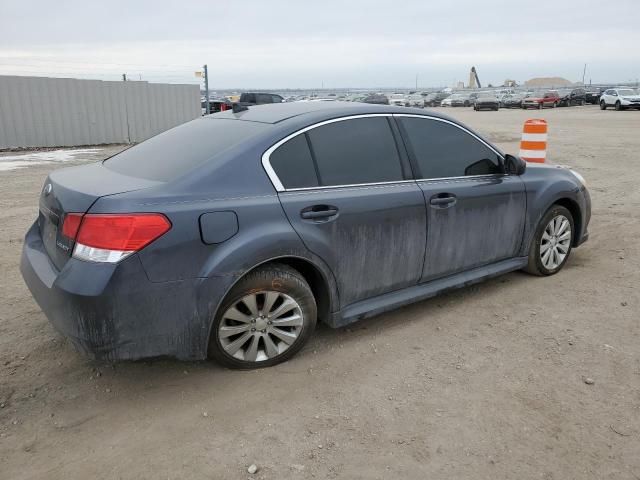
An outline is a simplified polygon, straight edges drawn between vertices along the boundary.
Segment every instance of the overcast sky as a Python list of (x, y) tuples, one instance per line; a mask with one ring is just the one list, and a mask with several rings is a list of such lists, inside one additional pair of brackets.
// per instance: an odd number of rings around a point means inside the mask
[(586, 0), (535, 1), (530, 2), (485, 0), (425, 1), (280, 1), (218, 1), (108, 0), (102, 1), (0, 0), (0, 74), (45, 75), (118, 80), (123, 72), (130, 78), (157, 81), (198, 83), (193, 73), (205, 62), (210, 66), (210, 88), (240, 87), (287, 88), (378, 87), (413, 87), (417, 74), (420, 87), (451, 86), (456, 81), (467, 82), (470, 66), (475, 65), (482, 83), (501, 84), (507, 77), (521, 81), (538, 76), (560, 76), (576, 82), (582, 79), (583, 67), (587, 62), (586, 82), (629, 82), (640, 78), (640, 0), (620, 0), (610, 3)]

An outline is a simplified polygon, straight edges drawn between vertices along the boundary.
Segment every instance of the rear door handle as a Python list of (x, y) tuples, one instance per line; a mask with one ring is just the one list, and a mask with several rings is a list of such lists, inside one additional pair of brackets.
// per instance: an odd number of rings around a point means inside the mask
[(335, 207), (327, 205), (313, 205), (315, 206), (308, 207), (302, 210), (300, 215), (304, 219), (325, 219), (334, 216), (338, 214), (338, 209)]
[(443, 193), (432, 196), (430, 199), (430, 204), (439, 207), (444, 208), (452, 206), (456, 203), (457, 199), (455, 195), (446, 193)]

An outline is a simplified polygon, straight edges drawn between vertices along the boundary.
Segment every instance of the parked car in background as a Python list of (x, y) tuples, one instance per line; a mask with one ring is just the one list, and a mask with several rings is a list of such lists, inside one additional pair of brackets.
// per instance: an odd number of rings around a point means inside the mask
[(389, 105), (389, 99), (387, 96), (380, 93), (373, 93), (368, 95), (361, 100), (359, 100), (363, 103), (372, 104)]
[(585, 89), (581, 88), (574, 88), (576, 89), (566, 90), (560, 93), (559, 92), (560, 100), (558, 106), (574, 106), (578, 105), (581, 106), (586, 104), (586, 93)]
[(100, 162), (56, 170), (47, 177), (39, 198), (39, 215), (25, 235), (20, 269), (28, 287), (51, 323), (81, 351), (107, 361), (163, 356), (191, 359), (213, 358), (229, 367), (246, 369), (272, 366), (290, 358), (306, 344), (319, 320), (334, 328), (520, 268), (540, 277), (559, 273), (576, 247), (587, 241), (591, 199), (581, 177), (567, 168), (530, 163), (503, 153), (483, 137), (454, 119), (419, 109), (337, 102), (293, 102), (212, 114), (168, 130)]
[(449, 97), (450, 95), (449, 93), (441, 92), (434, 93), (429, 93), (424, 99), (424, 107), (433, 107), (440, 106), (442, 101)]
[(441, 101), (440, 106), (443, 107), (452, 107), (452, 101), (453, 103), (452, 95), (449, 96)]
[(475, 99), (473, 105), (475, 111), (486, 110), (492, 110), (497, 111), (499, 110), (500, 102), (494, 94), (490, 92), (484, 92), (479, 94)]
[(603, 110), (610, 106), (617, 110), (623, 110), (631, 108), (640, 108), (640, 95), (637, 91), (630, 88), (614, 88), (606, 90), (601, 96), (600, 101), (600, 108)]
[(283, 103), (283, 97), (279, 95), (268, 93), (258, 93), (248, 92), (240, 94), (239, 104), (245, 106), (257, 105), (277, 103)]
[(599, 104), (601, 94), (609, 87), (591, 87), (586, 90), (585, 97), (586, 103), (597, 105)]
[[(216, 112), (224, 111), (228, 110), (232, 108), (232, 102), (231, 102), (225, 98), (221, 99), (211, 99), (209, 102), (209, 114), (218, 113)], [(202, 115), (206, 115), (206, 102), (201, 100), (201, 107)]]
[(543, 93), (541, 92), (531, 94), (531, 96), (526, 97), (522, 100), (521, 105), (523, 109), (534, 108), (541, 109), (545, 107), (557, 107), (560, 101), (559, 95), (557, 91), (548, 91)]
[(461, 106), (467, 107), (471, 106), (473, 102), (473, 99), (470, 94), (462, 93), (455, 93), (450, 96), (451, 102), (451, 106), (454, 107), (463, 107)]
[(515, 93), (513, 94), (507, 94), (502, 97), (500, 106), (504, 108), (521, 108), (523, 99), (525, 95), (521, 93)]
[(425, 104), (424, 99), (425, 98), (422, 94), (416, 93), (407, 96), (405, 106), (411, 107), (424, 108)]
[(407, 101), (407, 97), (405, 94), (399, 93), (395, 93), (388, 96), (389, 101), (389, 105), (400, 106), (406, 106)]

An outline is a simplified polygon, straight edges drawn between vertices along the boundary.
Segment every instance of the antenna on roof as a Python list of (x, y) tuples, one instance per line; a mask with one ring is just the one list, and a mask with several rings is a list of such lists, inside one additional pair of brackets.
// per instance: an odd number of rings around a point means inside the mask
[(233, 113), (240, 113), (240, 112), (249, 110), (250, 109), (246, 106), (242, 105), (238, 103), (233, 103), (232, 105), (232, 109)]

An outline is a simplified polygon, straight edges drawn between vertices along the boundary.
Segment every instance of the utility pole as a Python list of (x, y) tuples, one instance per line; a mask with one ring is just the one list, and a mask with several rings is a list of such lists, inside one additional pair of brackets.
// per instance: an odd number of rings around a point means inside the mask
[(587, 64), (585, 62), (584, 66), (582, 80), (582, 85), (584, 86), (585, 77)]
[(208, 68), (206, 64), (203, 67), (204, 72), (205, 94), (205, 105), (206, 111), (205, 115), (209, 115), (210, 113), (209, 95), (208, 76)]
[(418, 73), (416, 73), (415, 82), (415, 88), (417, 92), (418, 89)]
[(122, 79), (123, 81), (127, 81), (126, 73), (123, 73), (122, 75)]

